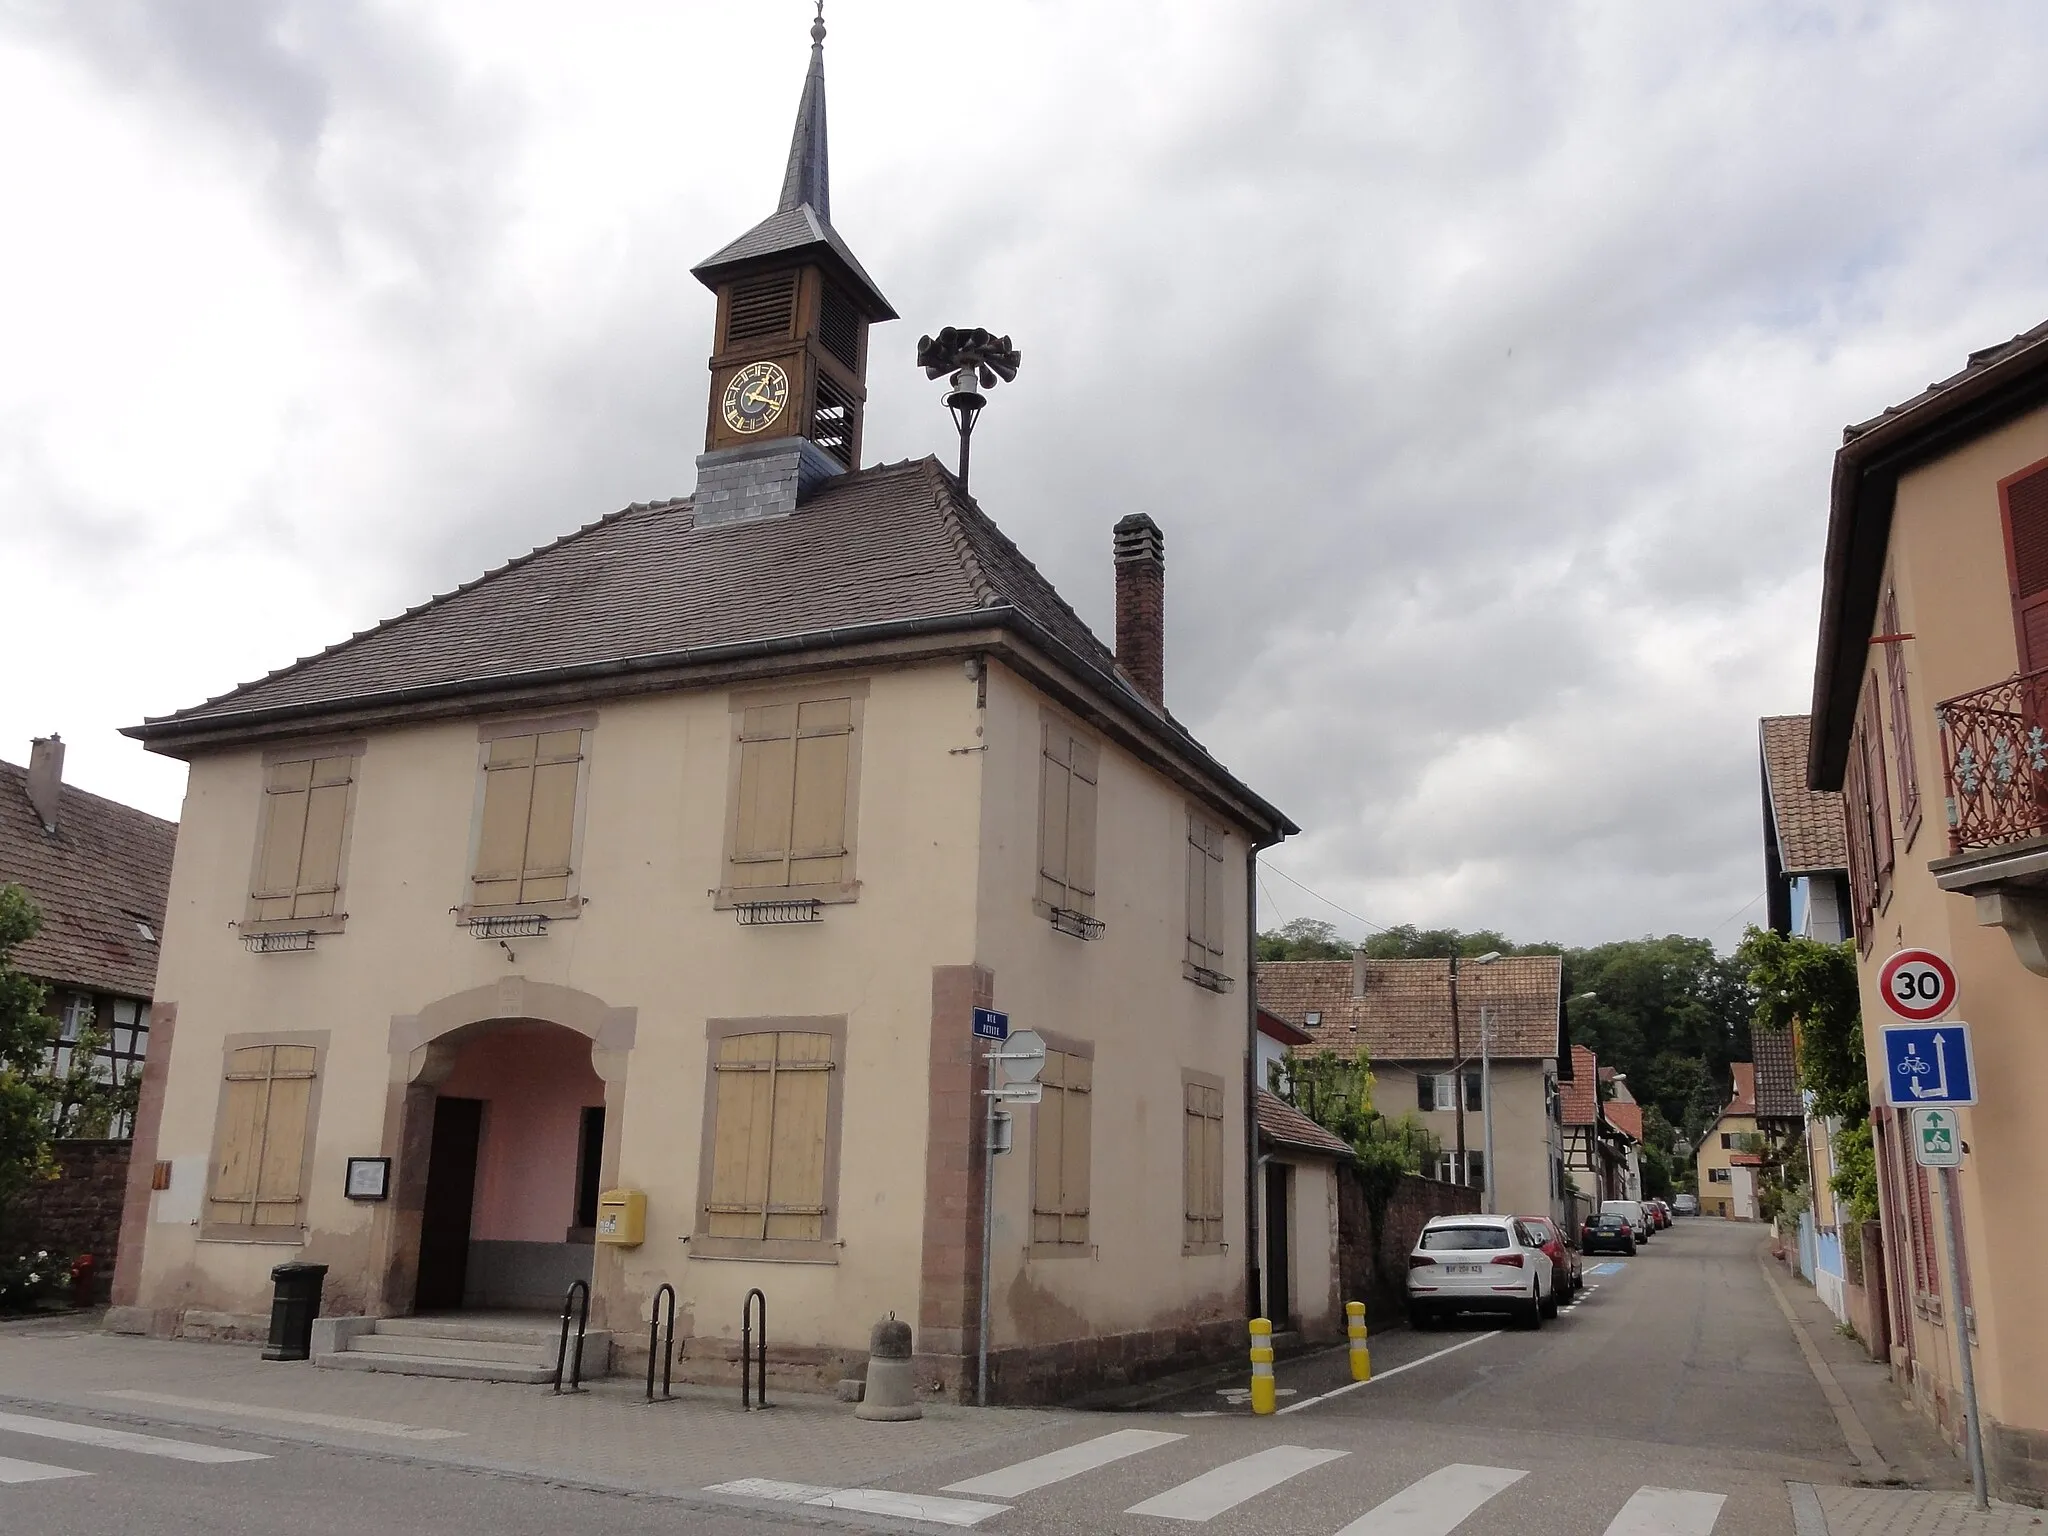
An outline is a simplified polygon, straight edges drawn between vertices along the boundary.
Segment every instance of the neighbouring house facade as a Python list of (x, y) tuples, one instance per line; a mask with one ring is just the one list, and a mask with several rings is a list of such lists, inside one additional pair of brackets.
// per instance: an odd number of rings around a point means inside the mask
[[(2036, 1223), (2011, 1219), (2048, 1188), (2048, 1144), (2037, 1113), (2048, 1082), (2048, 780), (2048, 468), (2048, 324), (1971, 355), (1964, 369), (1844, 433), (1832, 480), (1807, 771), (1809, 787), (1845, 797), (1851, 898), (1872, 1090), (1894, 1376), (1939, 1426), (1955, 1436), (1961, 1423), (1953, 1308), (1968, 1308), (1987, 1457), (1995, 1493), (2039, 1504), (2048, 1498), (2048, 1331), (2040, 1320), (2045, 1243)], [(1940, 1184), (1912, 1160), (1906, 1111), (1885, 1106), (1879, 968), (1904, 946), (1933, 948), (1954, 965), (1972, 1038), (1980, 1103), (1960, 1112), (1966, 1159), (1952, 1180), (1960, 1201), (1962, 1296), (1952, 1293)]]
[[(129, 1218), (148, 1238), (123, 1252), (113, 1325), (176, 1332), (195, 1314), (255, 1321), (268, 1305), (270, 1266), (294, 1256), (328, 1265), (326, 1312), (390, 1317), (427, 1309), (557, 1305), (570, 1281), (590, 1281), (593, 1325), (630, 1331), (665, 1281), (680, 1293), (679, 1334), (724, 1359), (751, 1287), (771, 1297), (778, 1353), (829, 1369), (859, 1360), (884, 1314), (915, 1319), (921, 1387), (971, 1391), (978, 1338), (984, 1079), (970, 1014), (992, 1006), (1048, 1043), (1041, 1101), (1013, 1111), (1014, 1150), (995, 1160), (989, 1352), (996, 1400), (1042, 1400), (1239, 1349), (1255, 1265), (1249, 890), (1256, 851), (1295, 829), (1192, 739), (1163, 706), (1163, 535), (1141, 514), (1116, 527), (1117, 649), (1105, 648), (949, 473), (930, 460), (860, 467), (869, 326), (894, 314), (829, 221), (820, 23), (778, 212), (694, 271), (718, 296), (709, 428), (693, 497), (628, 507), (348, 641), (132, 734), (190, 765), (137, 1140), (168, 1176), (131, 1192)], [(606, 1191), (644, 1198), (644, 1230), (596, 1230)]]
[(1762, 1162), (1760, 1150), (1762, 1140), (1756, 1113), (1754, 1063), (1734, 1062), (1730, 1064), (1733, 1086), (1730, 1098), (1703, 1133), (1695, 1157), (1701, 1214), (1749, 1221), (1758, 1220), (1757, 1182)]
[[(14, 952), (14, 966), (47, 988), (46, 1008), (61, 1026), (53, 1064), (60, 1072), (69, 1070), (74, 1045), (88, 1029), (99, 1033), (94, 1072), (104, 1081), (126, 1083), (141, 1073), (148, 1052), (159, 949), (177, 825), (63, 783), (64, 743), (55, 735), (33, 741), (27, 767), (0, 762), (0, 884), (22, 886), (42, 913), (40, 932)], [(0, 1257), (16, 1238), (91, 1253), (103, 1273), (111, 1270), (119, 1241), (121, 1194), (132, 1122), (122, 1115), (109, 1124), (82, 1128), (91, 1140), (58, 1144), (59, 1180), (34, 1187), (11, 1217), (12, 1233), (0, 1232)]]
[[(1444, 1147), (1436, 1177), (1489, 1191), (1494, 1210), (1564, 1219), (1563, 1135), (1557, 1108), (1562, 1017), (1559, 956), (1515, 956), (1483, 965), (1435, 960), (1372, 960), (1360, 954), (1349, 961), (1266, 961), (1257, 967), (1260, 1004), (1314, 1037), (1314, 1048), (1368, 1058), (1374, 1078), (1374, 1108), (1393, 1119), (1411, 1111)], [(1494, 1165), (1490, 1189), (1485, 1156), (1488, 1076), (1491, 1080)]]
[(1340, 1170), (1354, 1158), (1350, 1146), (1262, 1087), (1255, 1094), (1258, 1139), (1260, 1263), (1256, 1299), (1260, 1315), (1272, 1322), (1276, 1333), (1297, 1333), (1306, 1342), (1328, 1342), (1344, 1336), (1345, 1319), (1340, 1266), (1341, 1210)]
[[(1810, 748), (1810, 716), (1765, 717), (1759, 723), (1768, 922), (1773, 931), (1833, 944), (1850, 937), (1847, 826), (1840, 793), (1809, 790), (1805, 771)], [(1848, 1319), (1841, 1227), (1844, 1213), (1832, 1190), (1833, 1140), (1840, 1123), (1813, 1114), (1797, 1087), (1796, 1036), (1777, 1038), (1758, 1031), (1753, 1040), (1760, 1117), (1767, 1120), (1797, 1095), (1812, 1206), (1799, 1219), (1800, 1268), (1840, 1320)]]
[(1640, 1200), (1644, 1197), (1641, 1158), (1643, 1123), (1641, 1107), (1633, 1098), (1624, 1074), (1603, 1065), (1599, 1070), (1602, 1087), (1601, 1115), (1615, 1150), (1617, 1193), (1613, 1198)]
[(1595, 1051), (1574, 1042), (1560, 1064), (1569, 1063), (1569, 1073), (1560, 1071), (1559, 1114), (1565, 1178), (1573, 1191), (1595, 1210), (1601, 1200), (1623, 1197), (1627, 1147), (1626, 1137), (1605, 1118), (1600, 1093), (1601, 1071)]

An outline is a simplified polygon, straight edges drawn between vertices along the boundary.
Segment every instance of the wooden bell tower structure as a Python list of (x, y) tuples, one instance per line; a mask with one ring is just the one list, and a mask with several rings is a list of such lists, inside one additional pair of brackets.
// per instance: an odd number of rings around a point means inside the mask
[(805, 491), (826, 475), (859, 468), (869, 327), (897, 315), (830, 222), (822, 0), (811, 32), (812, 48), (778, 207), (768, 218), (691, 270), (718, 297), (701, 484), (729, 479), (718, 471), (740, 463), (772, 466), (794, 456)]

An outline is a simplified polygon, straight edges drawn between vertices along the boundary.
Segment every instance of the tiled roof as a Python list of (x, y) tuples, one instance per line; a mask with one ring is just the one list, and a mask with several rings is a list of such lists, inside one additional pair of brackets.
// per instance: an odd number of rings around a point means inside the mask
[(65, 784), (60, 791), (57, 833), (47, 833), (27, 797), (27, 769), (0, 761), (0, 884), (20, 884), (43, 912), (41, 932), (15, 952), (15, 965), (36, 979), (147, 999), (152, 995), (158, 959), (157, 942), (144, 936), (138, 924), (161, 936), (177, 825)]
[(1804, 1119), (1804, 1101), (1798, 1085), (1794, 1036), (1790, 1030), (1771, 1031), (1758, 1028), (1751, 1034), (1754, 1081), (1754, 1113), (1761, 1119)]
[(1597, 1108), (1597, 1056), (1588, 1046), (1575, 1044), (1571, 1046), (1572, 1077), (1560, 1081), (1562, 1124), (1574, 1126), (1591, 1126), (1595, 1124)]
[(1806, 789), (1810, 728), (1810, 716), (1764, 717), (1760, 722), (1761, 753), (1766, 791), (1776, 831), (1782, 868), (1787, 875), (1847, 870), (1845, 811), (1842, 794)]
[(1757, 1113), (1755, 1089), (1755, 1067), (1753, 1062), (1732, 1062), (1731, 1067), (1733, 1082), (1733, 1092), (1729, 1102), (1721, 1112), (1725, 1115), (1740, 1115), (1753, 1116)]
[[(1372, 1061), (1448, 1061), (1453, 1055), (1448, 960), (1357, 960), (1263, 962), (1256, 968), (1259, 1003), (1315, 1035), (1317, 1045), (1348, 1057), (1364, 1052)], [(1460, 965), (1460, 1044), (1471, 1055), (1479, 1052), (1481, 1007), (1489, 1017), (1492, 1054), (1504, 1058), (1544, 1058), (1556, 1055), (1561, 975), (1560, 956), (1509, 956), (1485, 966)], [(1320, 1024), (1307, 1023), (1311, 1012), (1320, 1014)]]
[(1963, 370), (1930, 384), (1918, 394), (1884, 409), (1878, 416), (1843, 428), (1843, 438), (1845, 445), (1893, 419), (1910, 413), (1948, 393), (1960, 384), (2048, 339), (2048, 321), (2004, 341), (1969, 353)]
[(1257, 1026), (1260, 1034), (1288, 1046), (1305, 1046), (1313, 1043), (1313, 1037), (1262, 1005), (1257, 1010)]
[(1258, 1089), (1255, 1097), (1257, 1122), (1262, 1138), (1280, 1145), (1321, 1154), (1348, 1158), (1354, 1155), (1352, 1148), (1340, 1138), (1323, 1128), (1267, 1090)]
[(1601, 1105), (1602, 1112), (1609, 1123), (1638, 1143), (1643, 1142), (1643, 1120), (1641, 1104), (1617, 1099), (1610, 1099)]
[(181, 733), (416, 698), (459, 697), (549, 681), (563, 682), (764, 647), (797, 650), (887, 634), (891, 627), (945, 621), (1009, 627), (1045, 643), (1264, 812), (1285, 820), (1213, 760), (1184, 728), (1130, 686), (1106, 648), (1048, 581), (932, 458), (833, 476), (791, 516), (698, 529), (688, 499), (630, 506), (318, 653), (206, 702), (127, 731), (154, 744), (174, 742)]
[(1761, 1155), (1753, 1153), (1732, 1153), (1729, 1159), (1730, 1166), (1760, 1167), (1762, 1163)]

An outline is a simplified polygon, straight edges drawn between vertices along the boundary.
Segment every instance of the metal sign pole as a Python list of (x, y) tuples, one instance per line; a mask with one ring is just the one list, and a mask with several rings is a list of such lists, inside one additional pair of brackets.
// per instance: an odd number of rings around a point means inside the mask
[(1940, 1183), (1947, 1231), (1950, 1292), (1953, 1300), (1954, 1328), (1967, 1420), (1967, 1445), (1973, 1483), (1974, 1506), (1979, 1510), (1988, 1509), (1986, 1473), (1968, 1323), (1963, 1302), (1960, 1255), (1962, 1239), (1959, 1198), (1954, 1167), (1940, 1168)]
[(980, 1266), (977, 1389), (977, 1405), (987, 1406), (992, 1228), (997, 1056), (1001, 1049), (1000, 1043), (992, 1043), (985, 1054), (987, 1085), (984, 1122), (984, 1180)]

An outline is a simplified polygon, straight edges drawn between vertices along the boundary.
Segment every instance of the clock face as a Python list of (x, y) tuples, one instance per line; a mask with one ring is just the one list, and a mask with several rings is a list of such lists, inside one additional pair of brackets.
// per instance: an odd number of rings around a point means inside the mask
[(786, 406), (789, 393), (789, 377), (779, 365), (766, 361), (748, 364), (733, 375), (724, 390), (722, 408), (723, 419), (733, 431), (750, 434), (762, 431), (778, 419)]

